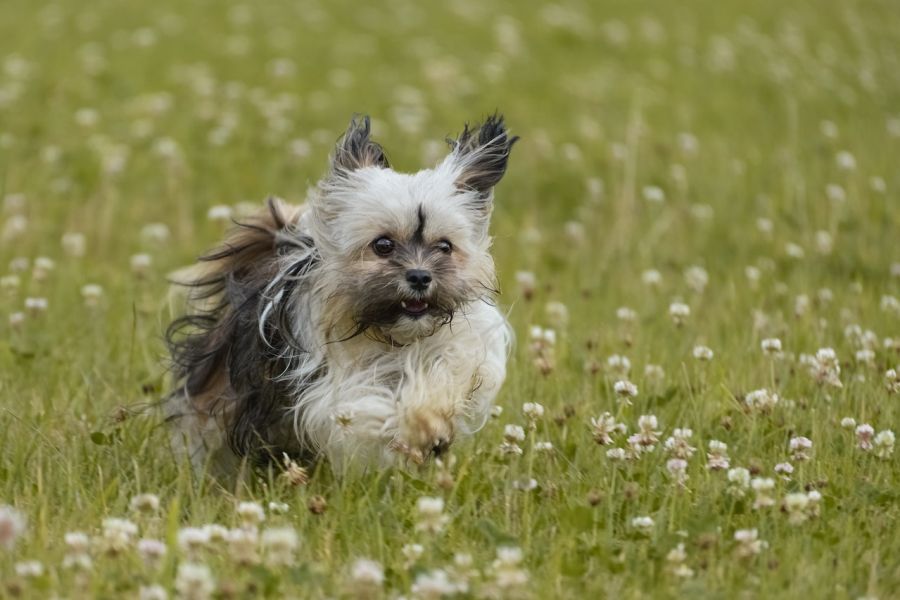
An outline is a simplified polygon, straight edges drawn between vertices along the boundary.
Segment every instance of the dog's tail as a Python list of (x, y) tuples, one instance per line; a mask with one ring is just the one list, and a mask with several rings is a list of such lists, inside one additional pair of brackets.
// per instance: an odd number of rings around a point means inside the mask
[(294, 344), (288, 306), (294, 288), (316, 261), (312, 240), (301, 233), (297, 225), (303, 209), (274, 198), (267, 201), (267, 210), (236, 224), (228, 233), (220, 246), (199, 259), (197, 264), (172, 274), (173, 290), (170, 294), (170, 307), (177, 316), (167, 329), (166, 340), (170, 353), (175, 386), (166, 401), (166, 414), (171, 421), (177, 421), (175, 432), (178, 444), (185, 445), (195, 465), (205, 463), (207, 453), (225, 445), (238, 457), (251, 456), (256, 459), (274, 454), (278, 441), (278, 421), (282, 416), (287, 393), (278, 377), (288, 369), (289, 350)]

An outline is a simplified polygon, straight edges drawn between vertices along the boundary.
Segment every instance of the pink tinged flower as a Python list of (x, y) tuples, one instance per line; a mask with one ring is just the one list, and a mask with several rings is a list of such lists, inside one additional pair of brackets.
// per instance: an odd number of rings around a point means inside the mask
[(864, 451), (871, 451), (873, 448), (873, 438), (875, 434), (875, 430), (870, 424), (865, 423), (856, 427), (857, 447)]
[(13, 507), (4, 505), (0, 507), (0, 547), (10, 551), (13, 548), (16, 542), (23, 534), (26, 528), (26, 520), (23, 514)]

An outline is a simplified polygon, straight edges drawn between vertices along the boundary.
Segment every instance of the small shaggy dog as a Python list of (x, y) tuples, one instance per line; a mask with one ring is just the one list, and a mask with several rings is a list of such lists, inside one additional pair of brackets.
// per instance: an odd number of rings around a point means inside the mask
[(188, 453), (197, 468), (211, 463), (217, 471), (234, 472), (245, 458), (258, 465), (287, 456), (310, 463), (323, 454), (337, 467), (352, 461), (367, 464), (390, 464), (399, 458), (417, 463), (444, 452), (455, 439), (484, 425), (504, 377), (512, 333), (504, 316), (494, 303), (495, 277), (488, 230), (495, 186), (504, 175), (514, 138), (508, 134), (502, 116), (495, 115), (450, 141), (451, 153), (434, 168), (407, 175), (392, 170), (381, 146), (370, 139), (370, 119), (354, 119), (336, 145), (329, 170), (305, 205), (291, 206), (272, 198), (265, 213), (235, 226), (220, 247), (180, 274), (180, 284), (189, 286), (185, 314), (172, 323), (167, 333), (177, 385), (165, 401), (167, 417), (174, 426), (173, 443)]

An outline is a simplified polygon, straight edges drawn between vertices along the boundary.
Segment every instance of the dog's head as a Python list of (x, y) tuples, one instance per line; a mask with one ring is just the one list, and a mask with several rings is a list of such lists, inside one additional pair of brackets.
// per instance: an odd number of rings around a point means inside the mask
[(457, 139), (450, 141), (451, 151), (436, 167), (409, 174), (393, 171), (381, 146), (370, 139), (370, 119), (354, 119), (336, 145), (328, 174), (321, 180), (311, 204), (311, 227), (327, 273), (323, 283), (329, 327), (344, 327), (350, 331), (330, 331), (331, 336), (349, 336), (366, 330), (402, 344), (433, 333), (451, 321), (456, 311), (469, 302), (490, 296), (496, 286), (488, 230), (493, 204), (493, 189), (505, 173), (511, 147), (517, 138), (508, 135), (502, 116), (494, 115), (477, 127), (466, 126)]

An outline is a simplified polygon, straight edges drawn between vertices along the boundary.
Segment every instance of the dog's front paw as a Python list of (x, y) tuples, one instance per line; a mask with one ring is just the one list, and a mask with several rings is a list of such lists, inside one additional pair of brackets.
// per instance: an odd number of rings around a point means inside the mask
[(439, 456), (447, 451), (454, 439), (455, 429), (452, 419), (448, 416), (426, 408), (413, 408), (405, 410), (400, 426), (400, 430), (390, 445), (390, 449), (402, 455), (416, 464), (422, 464), (431, 456)]

